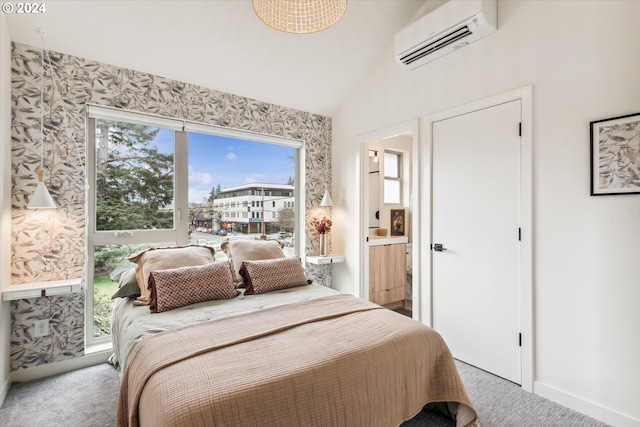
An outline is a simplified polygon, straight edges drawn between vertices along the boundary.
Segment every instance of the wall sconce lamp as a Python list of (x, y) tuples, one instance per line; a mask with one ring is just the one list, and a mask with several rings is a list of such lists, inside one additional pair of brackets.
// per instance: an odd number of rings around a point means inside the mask
[[(378, 155), (378, 151), (376, 150), (369, 150), (369, 156), (372, 157), (373, 157), (373, 161), (376, 163), (378, 163), (379, 159)], [(373, 152), (373, 156), (371, 156), (371, 152)]]
[(27, 207), (29, 209), (53, 209), (57, 208), (55, 203), (45, 185), (43, 181), (45, 171), (41, 168), (37, 173), (38, 179), (39, 181), (35, 190)]
[(332, 207), (333, 205), (331, 197), (329, 191), (329, 184), (325, 184), (325, 192), (321, 201), (320, 206), (325, 207)]
[(45, 172), (44, 167), (44, 93), (44, 38), (44, 31), (39, 29), (38, 32), (41, 37), (41, 82), (40, 99), (41, 109), (40, 132), (41, 137), (40, 141), (41, 145), (41, 159), (40, 168), (37, 172), (38, 182), (36, 189), (27, 207), (29, 209), (46, 209), (57, 208), (57, 207), (43, 181)]

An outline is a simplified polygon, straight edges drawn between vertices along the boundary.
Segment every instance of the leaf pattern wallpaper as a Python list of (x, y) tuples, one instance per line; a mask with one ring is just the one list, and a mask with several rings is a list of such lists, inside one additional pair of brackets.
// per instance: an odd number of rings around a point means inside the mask
[[(44, 145), (40, 143), (40, 118), (41, 50), (14, 42), (12, 50), (12, 280), (15, 284), (42, 281), (59, 280), (84, 276), (85, 262), (85, 182), (83, 167), (85, 157), (86, 103), (109, 106), (198, 122), (303, 140), (306, 153), (305, 221), (307, 234), (305, 249), (308, 254), (318, 254), (319, 239), (313, 234), (309, 222), (322, 197), (324, 190), (322, 183), (331, 183), (331, 120), (327, 117), (267, 103), (149, 74), (50, 51), (45, 58), (44, 103)], [(16, 370), (84, 355), (84, 293), (71, 295), (28, 299), (12, 301), (11, 369)], [(37, 185), (36, 171), (40, 168), (41, 146), (44, 153), (45, 182), (59, 209), (53, 210), (26, 210), (28, 200)], [(307, 275), (318, 284), (331, 287), (331, 267), (307, 264)], [(34, 338), (34, 321), (50, 318), (50, 336)], [(59, 90), (54, 90), (51, 71)]]
[(624, 123), (607, 126), (602, 126), (599, 130), (599, 170), (598, 180), (600, 189), (640, 189), (640, 119)]

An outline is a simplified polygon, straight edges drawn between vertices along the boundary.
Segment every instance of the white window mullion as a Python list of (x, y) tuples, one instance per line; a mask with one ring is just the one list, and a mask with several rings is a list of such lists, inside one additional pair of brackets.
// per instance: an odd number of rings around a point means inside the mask
[(174, 220), (176, 235), (176, 242), (181, 245), (188, 245), (189, 214), (188, 216), (188, 197), (189, 193), (188, 182), (188, 133), (184, 131), (176, 131), (175, 140), (174, 162), (175, 166), (174, 177), (174, 189), (175, 215)]

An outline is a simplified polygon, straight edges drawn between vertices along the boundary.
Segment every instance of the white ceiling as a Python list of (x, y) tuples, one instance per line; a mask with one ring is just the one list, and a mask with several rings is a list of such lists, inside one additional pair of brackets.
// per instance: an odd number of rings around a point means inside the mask
[(5, 13), (12, 41), (40, 47), (39, 28), (45, 30), (45, 44), (47, 49), (170, 78), (271, 103), (329, 116), (344, 100), (373, 63), (393, 45), (394, 34), (412, 20), (422, 6), (429, 10), (443, 3), (439, 0), (349, 0), (345, 14), (334, 26), (322, 32), (303, 35), (283, 33), (267, 26), (254, 14), (250, 0), (180, 1), (69, 1), (47, 0), (44, 14), (27, 14)]

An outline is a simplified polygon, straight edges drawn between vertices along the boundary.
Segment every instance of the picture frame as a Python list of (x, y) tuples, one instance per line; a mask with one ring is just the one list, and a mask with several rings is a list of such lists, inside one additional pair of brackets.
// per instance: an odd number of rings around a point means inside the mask
[(390, 209), (390, 224), (391, 236), (405, 236), (405, 223), (406, 225), (405, 210), (403, 209)]
[(591, 177), (591, 196), (606, 195), (640, 194), (640, 113), (599, 120), (590, 122), (590, 141), (591, 153), (590, 157), (591, 163), (590, 169)]

